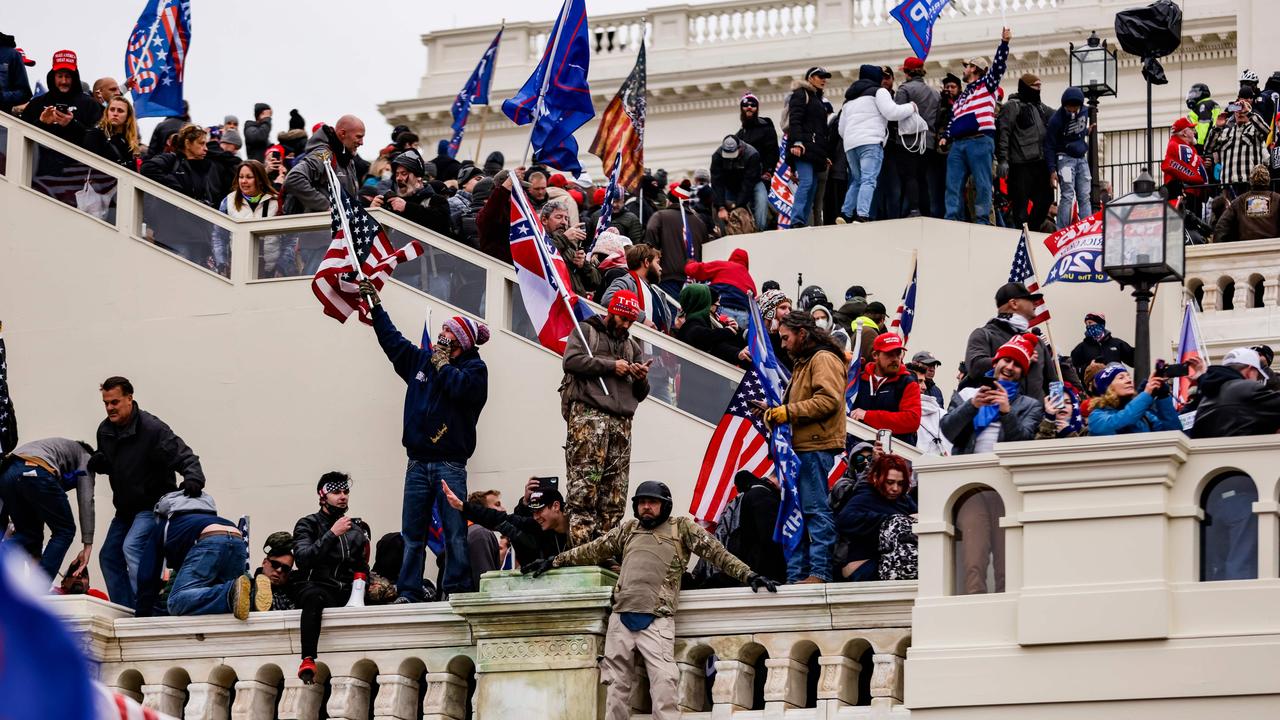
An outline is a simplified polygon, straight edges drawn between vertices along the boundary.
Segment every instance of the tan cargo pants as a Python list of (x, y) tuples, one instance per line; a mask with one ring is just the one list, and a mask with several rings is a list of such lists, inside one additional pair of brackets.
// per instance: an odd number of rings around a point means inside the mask
[(617, 613), (610, 615), (601, 667), (601, 681), (606, 687), (606, 720), (627, 720), (631, 715), (630, 700), (636, 673), (636, 654), (639, 654), (645, 664), (649, 680), (653, 720), (679, 720), (680, 714), (677, 704), (678, 669), (674, 657), (674, 617), (655, 618), (648, 628), (635, 633), (622, 624)]

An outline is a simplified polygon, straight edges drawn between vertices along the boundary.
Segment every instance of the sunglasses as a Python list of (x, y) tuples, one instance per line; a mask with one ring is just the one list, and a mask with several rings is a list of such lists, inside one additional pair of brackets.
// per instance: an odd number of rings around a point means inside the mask
[(274, 560), (268, 559), (268, 561), (272, 568), (278, 572), (289, 572), (293, 569), (291, 565), (282, 563)]

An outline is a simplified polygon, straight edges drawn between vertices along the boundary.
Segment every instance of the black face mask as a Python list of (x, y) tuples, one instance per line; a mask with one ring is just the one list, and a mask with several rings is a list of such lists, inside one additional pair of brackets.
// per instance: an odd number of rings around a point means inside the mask
[(335, 506), (328, 503), (322, 499), (321, 502), (321, 510), (334, 519), (340, 518), (346, 514), (348, 509)]

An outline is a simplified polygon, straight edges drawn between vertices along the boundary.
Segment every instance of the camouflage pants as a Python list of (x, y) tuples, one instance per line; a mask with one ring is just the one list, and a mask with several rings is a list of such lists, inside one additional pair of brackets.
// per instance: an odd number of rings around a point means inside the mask
[(571, 547), (583, 544), (604, 534), (619, 524), (625, 513), (630, 464), (632, 419), (615, 416), (575, 401), (570, 407), (565, 451), (567, 482), (566, 509), (569, 515), (569, 540)]

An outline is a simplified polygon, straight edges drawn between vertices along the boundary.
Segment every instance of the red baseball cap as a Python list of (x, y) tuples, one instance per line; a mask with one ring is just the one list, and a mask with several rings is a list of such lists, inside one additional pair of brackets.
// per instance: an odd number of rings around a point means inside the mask
[(893, 333), (884, 333), (877, 336), (873, 344), (873, 350), (879, 352), (889, 352), (903, 350), (904, 344), (901, 337)]
[(905, 59), (901, 69), (904, 71), (918, 70), (924, 68), (924, 62), (922, 59), (913, 56)]
[(33, 67), (36, 65), (36, 61), (33, 60), (26, 56), (22, 48), (15, 48), (16, 52), (18, 53), (26, 67)]
[(608, 306), (608, 310), (609, 314), (616, 315), (630, 320), (634, 322), (640, 317), (641, 310), (638, 298), (633, 292), (626, 290), (618, 290), (612, 297)]
[(1184, 116), (1179, 118), (1172, 124), (1171, 132), (1175, 134), (1183, 130), (1196, 127), (1196, 123), (1193, 122), (1188, 118)]
[(52, 61), (51, 70), (55, 72), (60, 70), (64, 70), (72, 72), (78, 72), (77, 59), (75, 52), (68, 50), (60, 50), (54, 53)]
[(599, 206), (602, 205), (606, 196), (606, 188), (598, 187), (593, 191), (592, 201), (593, 205)]

